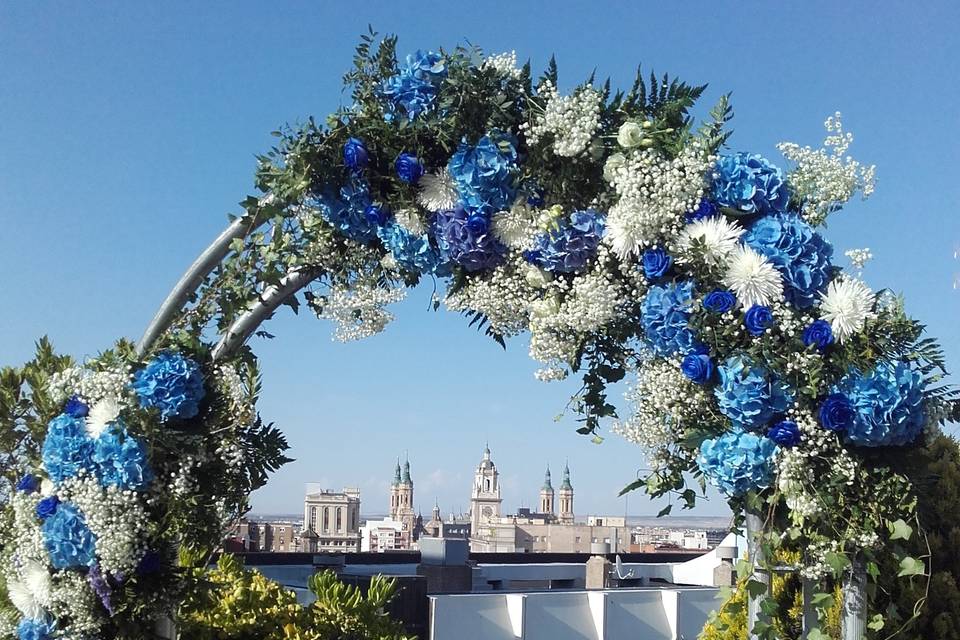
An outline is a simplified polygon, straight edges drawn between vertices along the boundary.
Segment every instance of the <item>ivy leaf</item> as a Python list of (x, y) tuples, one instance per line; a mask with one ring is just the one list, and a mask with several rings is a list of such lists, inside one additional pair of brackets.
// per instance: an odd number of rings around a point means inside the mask
[(746, 584), (746, 589), (749, 595), (754, 598), (758, 598), (768, 593), (768, 585), (760, 580), (750, 579)]
[(897, 577), (902, 577), (920, 575), (924, 575), (925, 571), (925, 566), (922, 561), (912, 557), (908, 556), (902, 559), (900, 563), (900, 570)]
[(890, 536), (890, 540), (907, 540), (912, 536), (913, 530), (902, 518), (895, 521), (886, 523), (891, 534)]
[(878, 613), (873, 616), (866, 626), (873, 631), (879, 631), (883, 628), (885, 623), (883, 615)]
[(831, 593), (820, 592), (813, 595), (811, 599), (812, 605), (816, 608), (824, 608), (824, 606), (829, 604), (833, 602), (834, 597), (835, 596)]
[(826, 563), (833, 570), (835, 574), (839, 574), (851, 564), (849, 558), (843, 554), (835, 552), (828, 552), (824, 558)]

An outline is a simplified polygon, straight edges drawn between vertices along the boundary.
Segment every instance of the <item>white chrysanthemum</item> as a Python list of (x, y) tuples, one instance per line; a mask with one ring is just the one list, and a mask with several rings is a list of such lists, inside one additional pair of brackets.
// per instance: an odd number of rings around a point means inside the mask
[(420, 213), (415, 208), (404, 208), (395, 212), (395, 219), (398, 225), (410, 233), (417, 236), (422, 235), (427, 232), (427, 225)]
[(445, 170), (434, 173), (428, 173), (422, 176), (418, 183), (420, 189), (417, 198), (419, 204), (429, 211), (434, 212), (451, 209), (456, 206), (458, 199), (458, 194), (453, 180)]
[(51, 601), (52, 585), (51, 575), (47, 567), (35, 560), (30, 559), (24, 562), (22, 569), (23, 581), (24, 585), (32, 592), (33, 596), (40, 605), (44, 607), (48, 607)]
[(508, 211), (502, 211), (497, 213), (492, 217), (493, 231), (497, 239), (506, 246), (517, 249), (529, 249), (533, 239), (539, 230), (536, 225), (536, 212), (519, 199)]
[(767, 259), (749, 247), (740, 244), (730, 255), (727, 265), (727, 270), (723, 280), (724, 284), (733, 291), (742, 307), (746, 309), (754, 305), (769, 305), (782, 298), (783, 285), (781, 276)]
[(606, 222), (606, 230), (603, 240), (608, 244), (621, 260), (625, 260), (631, 256), (639, 254), (645, 240), (643, 228), (637, 223), (636, 218), (624, 210), (629, 204), (622, 200), (610, 209)]
[(725, 263), (730, 254), (737, 248), (739, 239), (745, 230), (734, 221), (730, 221), (723, 216), (716, 216), (698, 220), (685, 226), (678, 239), (678, 244), (683, 258), (683, 253), (689, 252), (697, 240), (697, 244), (702, 246), (704, 251), (703, 258), (708, 264), (717, 265)]
[(821, 318), (830, 322), (834, 334), (840, 342), (863, 329), (867, 319), (871, 317), (874, 294), (861, 280), (846, 278), (832, 281), (823, 295), (820, 307)]
[(39, 599), (30, 586), (18, 580), (9, 580), (7, 583), (7, 595), (10, 601), (25, 618), (38, 619), (44, 615), (44, 609)]
[(92, 406), (86, 419), (86, 429), (89, 436), (95, 439), (106, 429), (108, 425), (116, 421), (119, 416), (120, 410), (120, 405), (118, 399), (114, 396), (107, 396), (97, 402)]

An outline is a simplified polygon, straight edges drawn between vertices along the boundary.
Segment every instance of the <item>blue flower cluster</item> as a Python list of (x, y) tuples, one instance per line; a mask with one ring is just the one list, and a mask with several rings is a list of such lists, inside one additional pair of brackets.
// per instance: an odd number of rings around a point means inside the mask
[(450, 266), (443, 258), (439, 249), (431, 245), (429, 235), (416, 235), (411, 233), (403, 227), (395, 222), (391, 222), (379, 229), (378, 234), (384, 245), (392, 254), (397, 263), (403, 270), (419, 274), (423, 273), (434, 274), (442, 277), (450, 274)]
[(647, 343), (657, 355), (665, 356), (690, 353), (696, 347), (694, 334), (688, 325), (693, 301), (693, 285), (690, 281), (654, 286), (650, 288), (642, 304), (641, 324), (645, 334)]
[(179, 354), (164, 352), (158, 355), (142, 369), (136, 372), (131, 388), (137, 393), (142, 408), (158, 408), (164, 420), (172, 418), (188, 419), (196, 416), (199, 412), (199, 403), (205, 396), (203, 375), (198, 364), (194, 361)]
[(825, 290), (829, 283), (831, 272), (832, 245), (796, 214), (777, 214), (763, 217), (753, 223), (743, 237), (744, 242), (761, 254), (766, 256), (783, 277), (784, 285), (784, 295), (787, 301), (801, 309), (811, 308), (818, 299), (818, 294)]
[(753, 429), (765, 426), (773, 417), (786, 411), (793, 400), (793, 395), (788, 386), (763, 368), (740, 356), (733, 356), (719, 367), (720, 382), (714, 391), (720, 411), (731, 420), (734, 426), (741, 429)]
[(921, 374), (904, 362), (881, 362), (865, 376), (857, 371), (852, 371), (841, 379), (833, 391), (845, 395), (855, 413), (854, 419), (846, 426), (846, 438), (853, 443), (864, 446), (899, 446), (911, 443), (921, 434), (926, 422), (923, 400), (924, 382)]
[(382, 89), (382, 94), (389, 102), (385, 118), (389, 122), (399, 113), (405, 114), (411, 120), (430, 110), (434, 104), (440, 84), (447, 75), (446, 65), (439, 54), (432, 52), (419, 51), (407, 56), (405, 62), (399, 65), (397, 74), (387, 79)]
[(773, 480), (773, 460), (777, 447), (773, 440), (752, 433), (736, 430), (723, 433), (719, 437), (705, 440), (701, 445), (697, 461), (698, 467), (711, 482), (725, 494), (732, 497), (742, 496), (749, 491), (768, 487)]
[(471, 216), (461, 205), (452, 210), (438, 212), (434, 218), (433, 225), (436, 239), (441, 252), (446, 261), (452, 261), (462, 266), (468, 271), (473, 272), (493, 267), (502, 261), (507, 249), (498, 241), (490, 230), (489, 224), (472, 224), (477, 219)]
[(662, 277), (669, 271), (673, 263), (673, 258), (662, 248), (658, 247), (653, 249), (649, 249), (644, 252), (642, 258), (642, 264), (645, 277), (649, 280), (652, 281)]
[(723, 207), (729, 207), (751, 213), (765, 213), (785, 211), (789, 201), (789, 194), (783, 171), (758, 154), (739, 153), (732, 155), (720, 156), (715, 168), (712, 195), (716, 203)]
[(76, 476), (81, 469), (89, 471), (93, 469), (92, 455), (94, 442), (88, 436), (83, 419), (71, 416), (64, 413), (57, 416), (49, 422), (46, 436), (42, 447), (41, 454), (44, 468), (52, 481), (58, 484), (67, 479)]
[(325, 220), (326, 220), (345, 236), (362, 243), (368, 243), (377, 237), (377, 224), (369, 219), (367, 215), (367, 210), (372, 204), (370, 199), (369, 188), (366, 182), (355, 177), (345, 185), (340, 188), (338, 193), (327, 192), (317, 200), (316, 204)]
[(352, 171), (359, 172), (367, 167), (369, 160), (369, 155), (366, 147), (362, 140), (352, 137), (347, 140), (343, 147), (343, 156), (345, 165)]
[(715, 204), (709, 200), (703, 198), (695, 210), (689, 211), (685, 214), (685, 222), (689, 224), (695, 221), (711, 217), (717, 214), (717, 208)]
[(54, 569), (64, 569), (74, 567), (90, 567), (95, 561), (95, 537), (88, 527), (82, 513), (72, 504), (63, 502), (52, 516), (46, 519), (41, 526), (44, 543)]
[(516, 141), (510, 136), (497, 132), (492, 132), (479, 140), (474, 147), (462, 142), (450, 160), (446, 169), (455, 182), (462, 204), (470, 210), (490, 214), (507, 209), (513, 204), (517, 191), (515, 180), (517, 172), (517, 162)]
[(54, 622), (48, 618), (38, 619), (24, 618), (19, 624), (17, 628), (17, 636), (18, 640), (49, 640), (53, 638), (56, 628)]
[(95, 442), (92, 458), (97, 467), (97, 475), (101, 484), (105, 486), (114, 485), (126, 490), (145, 490), (153, 478), (153, 473), (148, 464), (147, 453), (142, 443), (137, 439), (129, 435), (122, 423), (118, 421), (100, 435)]
[(605, 219), (602, 214), (594, 210), (574, 211), (568, 219), (559, 221), (559, 225), (536, 237), (532, 249), (524, 253), (526, 260), (549, 272), (572, 273), (582, 272), (588, 263), (595, 255), (604, 231)]

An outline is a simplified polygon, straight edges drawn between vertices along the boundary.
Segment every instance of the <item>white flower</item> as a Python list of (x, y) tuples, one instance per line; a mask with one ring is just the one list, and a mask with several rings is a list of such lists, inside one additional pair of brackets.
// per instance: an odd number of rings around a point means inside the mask
[(420, 190), (417, 197), (418, 203), (429, 211), (433, 212), (455, 208), (458, 198), (458, 194), (453, 180), (445, 170), (434, 173), (427, 173), (420, 178), (419, 183)]
[(92, 406), (86, 419), (86, 429), (89, 436), (95, 439), (106, 429), (108, 425), (116, 421), (119, 416), (120, 410), (120, 405), (116, 396), (107, 396), (97, 402)]
[(646, 240), (643, 227), (638, 220), (639, 216), (629, 210), (630, 202), (626, 199), (622, 199), (610, 209), (606, 222), (606, 230), (603, 240), (608, 244), (621, 260), (625, 260), (632, 255), (637, 255)]
[(543, 112), (535, 114), (530, 121), (521, 125), (529, 145), (538, 145), (542, 140), (552, 138), (551, 148), (556, 155), (564, 157), (573, 157), (579, 155), (588, 149), (593, 138), (600, 125), (601, 94), (588, 85), (579, 89), (571, 96), (559, 96), (555, 87), (548, 81), (539, 86), (539, 93), (545, 104)]
[(412, 208), (404, 208), (395, 212), (395, 219), (397, 224), (410, 233), (417, 236), (422, 235), (427, 232), (427, 226), (418, 211)]
[(615, 172), (626, 164), (627, 160), (626, 156), (623, 154), (618, 152), (609, 156), (604, 165), (603, 173), (604, 179), (608, 182), (613, 182), (615, 176)]
[(823, 295), (820, 307), (821, 318), (831, 323), (832, 330), (840, 342), (863, 329), (868, 318), (872, 316), (872, 306), (874, 299), (874, 294), (861, 280), (846, 278), (832, 281)]
[(522, 71), (517, 66), (517, 58), (515, 50), (494, 55), (488, 56), (481, 65), (481, 69), (493, 68), (502, 76), (507, 76), (515, 79), (521, 77)]
[(849, 259), (853, 267), (859, 271), (862, 271), (867, 262), (869, 262), (873, 257), (873, 255), (869, 248), (863, 248), (861, 249), (853, 249), (846, 251), (844, 255)]
[(24, 584), (32, 593), (36, 601), (43, 607), (48, 607), (51, 601), (52, 583), (51, 576), (48, 568), (39, 562), (31, 559), (24, 562), (22, 569), (23, 579)]
[(641, 126), (635, 122), (627, 121), (622, 124), (618, 130), (617, 139), (619, 145), (625, 148), (632, 148), (640, 145), (643, 140), (643, 130)]
[(53, 495), (55, 491), (55, 485), (50, 479), (45, 478), (41, 481), (40, 490), (41, 496), (48, 497)]
[(10, 601), (25, 618), (36, 619), (41, 618), (44, 614), (44, 610), (39, 599), (28, 585), (18, 580), (9, 580), (7, 583), (7, 595)]
[(494, 235), (500, 242), (509, 247), (517, 249), (529, 249), (532, 241), (539, 230), (536, 225), (536, 213), (519, 198), (509, 211), (498, 212), (492, 218)]
[(769, 305), (782, 298), (783, 285), (781, 276), (767, 259), (749, 247), (741, 245), (732, 252), (729, 259), (726, 273), (723, 279), (724, 284), (734, 292), (743, 308), (747, 309), (754, 305)]
[(690, 251), (696, 238), (701, 243), (705, 251), (703, 257), (706, 262), (714, 266), (723, 264), (732, 252), (737, 248), (739, 239), (745, 230), (734, 221), (730, 221), (723, 216), (715, 216), (709, 218), (697, 220), (685, 227), (678, 238), (678, 242), (681, 253)]

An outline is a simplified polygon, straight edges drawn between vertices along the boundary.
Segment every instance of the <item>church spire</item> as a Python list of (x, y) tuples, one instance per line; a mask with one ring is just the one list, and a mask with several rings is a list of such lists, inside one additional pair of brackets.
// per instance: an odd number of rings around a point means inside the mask
[(568, 464), (565, 464), (562, 484), (560, 489), (567, 489), (572, 491), (573, 489), (570, 479), (570, 472)]
[(401, 482), (401, 470), (400, 463), (398, 458), (395, 471), (395, 476), (393, 484), (398, 486)]
[(412, 480), (410, 474), (410, 464), (408, 458), (404, 463), (402, 479), (402, 483), (412, 485)]
[(544, 484), (542, 489), (548, 491), (553, 491), (552, 483), (551, 478), (551, 473), (548, 465), (546, 469)]

